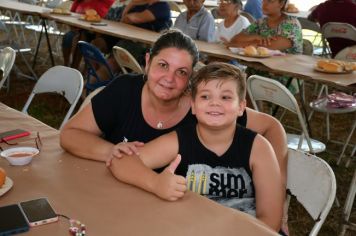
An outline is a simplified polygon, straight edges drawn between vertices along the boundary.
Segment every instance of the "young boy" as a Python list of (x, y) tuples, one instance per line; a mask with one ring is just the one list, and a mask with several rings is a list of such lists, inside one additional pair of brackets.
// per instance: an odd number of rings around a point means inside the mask
[[(171, 201), (175, 201), (183, 197), (187, 189), (198, 193), (227, 206), (252, 214), (275, 230), (279, 231), (282, 214), (282, 207), (284, 198), (282, 180), (277, 160), (270, 144), (260, 135), (236, 124), (237, 117), (242, 115), (246, 105), (245, 96), (246, 92), (245, 77), (237, 67), (224, 63), (212, 63), (202, 68), (193, 79), (192, 86), (192, 110), (198, 121), (197, 125), (179, 128), (175, 131), (162, 136), (146, 144), (140, 150), (139, 156), (126, 156), (121, 159), (114, 159), (110, 168), (115, 177), (122, 181), (139, 187), (155, 194), (161, 198)], [(167, 166), (164, 171), (158, 174), (150, 169)]]

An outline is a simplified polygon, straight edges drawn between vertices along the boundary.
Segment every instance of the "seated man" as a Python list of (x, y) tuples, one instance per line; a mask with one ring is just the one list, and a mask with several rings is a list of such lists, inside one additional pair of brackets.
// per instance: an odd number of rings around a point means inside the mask
[(210, 42), (214, 41), (215, 30), (215, 26), (214, 19), (210, 12), (204, 7), (204, 0), (182, 0), (187, 8), (187, 10), (181, 13), (177, 18), (175, 22), (174, 27), (179, 29), (183, 32), (188, 35), (195, 40), (200, 40)]
[[(309, 20), (318, 22), (320, 25), (320, 27), (329, 22), (336, 22), (347, 23), (352, 25), (356, 28), (356, 16), (355, 18), (356, 10), (356, 5), (355, 1), (351, 0), (329, 0), (316, 6), (308, 17)], [(347, 47), (354, 45), (356, 40), (352, 40), (337, 38), (331, 38), (327, 39), (332, 53), (332, 57), (335, 57), (338, 52)]]

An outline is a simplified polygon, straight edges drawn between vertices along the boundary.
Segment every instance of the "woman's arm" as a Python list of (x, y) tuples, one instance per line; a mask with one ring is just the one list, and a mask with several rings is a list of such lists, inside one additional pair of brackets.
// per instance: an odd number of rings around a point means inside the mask
[(250, 34), (243, 32), (241, 32), (233, 37), (230, 41), (230, 42), (226, 44), (226, 46), (231, 47), (245, 47), (251, 45), (257, 46), (260, 42), (262, 38), (262, 37), (256, 34)]
[(278, 163), (272, 148), (268, 141), (260, 135), (257, 135), (253, 144), (250, 159), (250, 165), (252, 172), (256, 198), (256, 218), (262, 221), (277, 232), (280, 231), (283, 208), (283, 203), (285, 195), (285, 188), (282, 184), (282, 180)]
[(278, 162), (282, 176), (282, 180), (285, 187), (286, 184), (287, 172), (287, 159), (288, 149), (287, 142), (286, 133), (283, 127), (279, 121), (273, 117), (267, 114), (259, 112), (249, 108), (246, 108), (247, 116), (247, 123), (246, 127), (262, 135), (269, 141), (272, 146), (278, 161)]
[[(136, 6), (146, 4), (148, 4), (152, 2), (149, 0), (142, 0), (138, 1), (130, 1), (128, 5), (126, 6), (124, 10), (121, 18), (121, 22), (129, 24), (137, 24), (149, 22), (156, 20), (154, 15), (151, 11), (147, 10), (145, 10), (141, 12), (137, 12), (129, 13), (130, 10)], [(153, 4), (156, 1), (152, 1)]]
[[(139, 156), (125, 156), (120, 159), (114, 159), (110, 167), (112, 174), (118, 179), (124, 182), (138, 187), (155, 194), (161, 198), (171, 201), (175, 201), (183, 196), (186, 189), (186, 182), (184, 177), (175, 175), (174, 172), (179, 164), (181, 159), (180, 155), (177, 155), (178, 149), (178, 141), (175, 131), (166, 135), (164, 135), (148, 143), (142, 148), (141, 147)], [(169, 165), (164, 171), (159, 174), (153, 171), (152, 168), (159, 168), (167, 165), (168, 163)]]
[(62, 148), (71, 153), (75, 155), (83, 158), (101, 161), (105, 161), (109, 157), (114, 144), (107, 141), (100, 137), (102, 133), (97, 124), (94, 117), (92, 107), (90, 102), (86, 107), (71, 118), (62, 129), (60, 133), (60, 144)]

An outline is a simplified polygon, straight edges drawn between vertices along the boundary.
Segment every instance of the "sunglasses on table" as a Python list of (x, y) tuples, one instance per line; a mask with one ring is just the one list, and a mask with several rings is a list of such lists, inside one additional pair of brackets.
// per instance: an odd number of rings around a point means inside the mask
[[(36, 135), (36, 137), (31, 139), (34, 139), (34, 141), (36, 148), (40, 151), (41, 151), (42, 143), (41, 138), (39, 132), (37, 132)], [(16, 142), (16, 143), (11, 142), (4, 140), (6, 139), (1, 139), (1, 143), (2, 142), (8, 145), (17, 145), (20, 144)], [(0, 150), (3, 151), (5, 150), (0, 146)]]

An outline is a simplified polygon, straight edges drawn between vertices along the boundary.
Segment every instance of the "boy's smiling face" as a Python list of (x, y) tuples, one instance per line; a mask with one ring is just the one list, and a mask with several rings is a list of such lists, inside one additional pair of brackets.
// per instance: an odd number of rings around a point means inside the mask
[(242, 115), (245, 108), (246, 102), (239, 100), (237, 92), (237, 82), (231, 79), (217, 79), (206, 82), (208, 83), (202, 82), (197, 86), (197, 93), (194, 100), (192, 102), (192, 111), (196, 116), (199, 122), (200, 123), (211, 127), (215, 127), (228, 126), (236, 123), (237, 117)]

